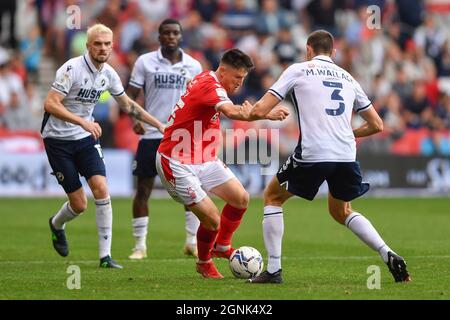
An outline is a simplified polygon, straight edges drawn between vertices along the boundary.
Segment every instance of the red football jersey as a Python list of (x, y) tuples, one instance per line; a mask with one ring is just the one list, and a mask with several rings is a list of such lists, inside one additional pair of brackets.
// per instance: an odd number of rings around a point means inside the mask
[(188, 86), (186, 91), (181, 97), (179, 101), (174, 108), (170, 117), (158, 150), (161, 154), (186, 164), (199, 164), (216, 159), (221, 140), (220, 121), (218, 107), (226, 103), (232, 103), (228, 97), (226, 91), (221, 85), (213, 71), (204, 71), (195, 77)]

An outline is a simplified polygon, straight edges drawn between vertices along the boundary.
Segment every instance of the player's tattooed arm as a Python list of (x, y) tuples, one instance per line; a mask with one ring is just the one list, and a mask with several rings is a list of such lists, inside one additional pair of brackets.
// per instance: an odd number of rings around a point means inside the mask
[(141, 106), (131, 99), (125, 94), (116, 98), (120, 108), (131, 117), (139, 121), (142, 121), (150, 125), (156, 127), (162, 134), (166, 126), (157, 119), (144, 110)]

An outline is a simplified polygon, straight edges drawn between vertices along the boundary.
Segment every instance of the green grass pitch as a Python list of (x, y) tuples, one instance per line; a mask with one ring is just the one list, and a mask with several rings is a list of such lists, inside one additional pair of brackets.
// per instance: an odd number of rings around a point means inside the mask
[[(58, 256), (51, 244), (48, 219), (63, 203), (64, 199), (0, 199), (0, 299), (149, 299), (153, 300), (212, 299), (265, 299), (269, 300), (302, 299), (450, 299), (450, 199), (361, 199), (353, 202), (353, 207), (369, 218), (388, 244), (406, 259), (413, 283), (394, 283), (392, 276), (377, 254), (368, 248), (347, 229), (337, 224), (328, 214), (326, 199), (320, 199), (310, 202), (293, 198), (284, 207), (285, 229), (283, 247), (283, 259), (284, 285), (252, 285), (233, 277), (225, 260), (216, 260), (216, 264), (226, 278), (222, 280), (203, 279), (195, 270), (195, 260), (182, 255), (184, 240), (184, 214), (180, 205), (169, 199), (150, 201), (151, 212), (148, 239), (148, 258), (143, 261), (131, 261), (127, 259), (134, 244), (131, 227), (131, 199), (113, 199), (114, 220), (113, 225), (113, 257), (125, 266), (123, 270), (99, 269), (98, 264), (97, 238), (93, 200), (89, 200), (89, 210), (66, 227), (71, 253), (66, 259)], [(267, 262), (262, 235), (262, 200), (252, 198), (250, 207), (234, 238), (233, 246), (249, 245), (258, 248)], [(81, 271), (81, 289), (68, 290), (67, 284), (69, 265), (78, 265)], [(381, 271), (381, 289), (368, 289), (367, 280), (372, 274), (366, 272), (370, 265), (379, 266)], [(221, 209), (224, 203), (217, 202)]]

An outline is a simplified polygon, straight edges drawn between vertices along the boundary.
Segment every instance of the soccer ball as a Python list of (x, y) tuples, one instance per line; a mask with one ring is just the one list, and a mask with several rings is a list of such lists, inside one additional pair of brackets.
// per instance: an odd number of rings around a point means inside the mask
[(233, 251), (229, 259), (230, 268), (234, 276), (238, 278), (247, 279), (255, 277), (259, 275), (263, 269), (264, 265), (262, 256), (258, 250), (252, 247), (247, 246), (243, 246)]

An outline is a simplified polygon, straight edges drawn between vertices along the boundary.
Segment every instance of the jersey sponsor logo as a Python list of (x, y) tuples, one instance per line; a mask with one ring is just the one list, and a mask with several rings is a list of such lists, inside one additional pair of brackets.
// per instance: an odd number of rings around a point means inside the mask
[(182, 89), (185, 87), (186, 81), (186, 77), (182, 75), (171, 73), (158, 73), (154, 75), (154, 84), (155, 88), (160, 89)]
[(104, 90), (88, 89), (81, 88), (77, 94), (77, 96), (74, 100), (79, 101), (85, 103), (97, 103), (100, 97)]

